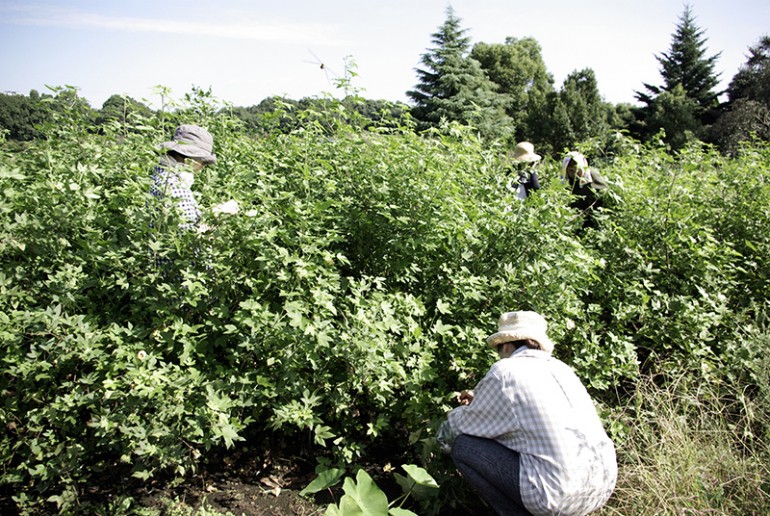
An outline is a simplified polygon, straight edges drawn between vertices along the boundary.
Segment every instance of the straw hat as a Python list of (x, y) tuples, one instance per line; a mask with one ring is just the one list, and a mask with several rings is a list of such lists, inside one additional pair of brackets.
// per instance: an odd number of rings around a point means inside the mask
[(500, 316), (498, 324), (498, 331), (492, 335), (488, 337), (486, 341), (489, 347), (493, 348), (500, 344), (508, 342), (529, 339), (537, 342), (542, 350), (552, 354), (554, 348), (554, 344), (547, 335), (547, 321), (539, 314), (532, 311), (515, 311), (505, 313)]
[(529, 142), (524, 141), (517, 144), (514, 149), (512, 159), (518, 162), (533, 162), (541, 160), (541, 156), (535, 153), (533, 144)]
[(174, 135), (172, 141), (162, 143), (160, 147), (177, 152), (184, 156), (198, 159), (205, 164), (211, 164), (216, 162), (216, 156), (212, 154), (213, 144), (213, 137), (207, 130), (199, 126), (195, 125), (184, 124), (179, 126), (176, 130)]

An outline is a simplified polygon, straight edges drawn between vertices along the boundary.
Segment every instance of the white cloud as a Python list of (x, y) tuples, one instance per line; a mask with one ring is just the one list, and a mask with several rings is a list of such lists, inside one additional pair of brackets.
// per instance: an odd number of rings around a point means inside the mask
[(58, 27), (74, 29), (89, 29), (178, 34), (189, 34), (222, 38), (259, 41), (270, 43), (307, 43), (331, 45), (341, 44), (330, 36), (337, 31), (336, 27), (320, 23), (312, 24), (265, 22), (243, 20), (223, 23), (214, 21), (200, 22), (161, 18), (117, 17), (49, 6), (15, 4), (11, 5), (0, 5), (0, 15), (6, 24)]

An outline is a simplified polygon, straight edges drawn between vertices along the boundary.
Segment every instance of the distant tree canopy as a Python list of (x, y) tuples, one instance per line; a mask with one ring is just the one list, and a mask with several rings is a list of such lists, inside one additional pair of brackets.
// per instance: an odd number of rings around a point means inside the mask
[[(485, 139), (498, 139), (503, 146), (511, 146), (517, 141), (532, 141), (540, 153), (557, 155), (586, 141), (601, 142), (614, 131), (625, 130), (634, 138), (647, 141), (661, 134), (670, 148), (677, 149), (696, 139), (718, 144), (722, 152), (737, 152), (742, 142), (755, 138), (770, 140), (770, 36), (763, 36), (749, 51), (746, 63), (738, 70), (727, 89), (728, 101), (719, 106), (718, 75), (714, 70), (719, 54), (707, 56), (705, 32), (698, 27), (691, 7), (687, 4), (678, 20), (668, 51), (656, 56), (663, 81), (661, 85), (643, 84), (644, 90), (635, 92), (640, 105), (625, 104), (613, 105), (603, 101), (595, 72), (589, 68), (577, 69), (569, 74), (557, 91), (543, 58), (540, 44), (533, 37), (507, 37), (503, 43), (478, 42), (471, 47), (471, 40), (451, 6), (447, 8), (445, 21), (432, 36), (433, 47), (426, 50), (416, 71), (418, 82), (407, 94), (411, 105), (383, 100), (364, 99), (352, 83), (355, 73), (346, 74), (336, 85), (346, 95), (339, 101), (329, 97), (308, 97), (297, 100), (273, 95), (250, 107), (226, 107), (243, 122), (243, 129), (254, 136), (295, 131), (313, 123), (332, 131), (338, 121), (360, 128), (407, 128), (421, 131), (444, 127), (449, 121), (471, 126)], [(123, 95), (113, 95), (98, 109), (92, 109), (73, 86), (49, 87), (51, 93), (42, 95), (33, 89), (28, 96), (12, 93), (0, 94), (0, 138), (23, 141), (49, 136), (57, 131), (57, 118), (82, 120), (91, 130), (100, 131), (107, 125), (131, 126), (159, 113), (173, 113), (165, 103), (158, 113), (139, 101)]]
[(746, 63), (742, 66), (732, 80), (727, 90), (729, 101), (733, 102), (739, 99), (747, 99), (762, 103), (770, 107), (770, 36), (764, 35), (758, 43), (750, 48)]
[(558, 153), (574, 147), (578, 143), (603, 134), (609, 128), (608, 119), (611, 109), (601, 98), (594, 72), (590, 69), (585, 69), (570, 74), (565, 80), (562, 87), (558, 93), (552, 96), (553, 101), (549, 102), (551, 109), (545, 120), (549, 123), (548, 142), (553, 151)]
[(518, 39), (509, 36), (503, 44), (476, 43), (469, 56), (478, 61), (490, 80), (498, 86), (497, 92), (503, 97), (505, 110), (514, 128), (516, 140), (533, 139), (533, 126), (544, 112), (546, 100), (554, 91), (552, 75), (548, 72), (542, 57), (540, 44), (533, 38)]
[(512, 132), (513, 126), (512, 121), (505, 111), (507, 98), (497, 93), (498, 87), (487, 77), (478, 61), (469, 56), (470, 38), (464, 35), (467, 30), (461, 28), (459, 19), (450, 5), (447, 9), (447, 18), (443, 25), (432, 36), (435, 46), (423, 54), (421, 61), (424, 67), (416, 70), (419, 81), (414, 90), (408, 91), (407, 96), (414, 101), (412, 115), (418, 123), (419, 130), (438, 126), (445, 122), (458, 122), (476, 127), (482, 135), (490, 137), (500, 137)]
[(250, 134), (263, 135), (274, 133), (287, 133), (300, 128), (307, 123), (307, 113), (316, 113), (327, 118), (326, 122), (330, 123), (336, 120), (367, 129), (373, 127), (391, 127), (403, 124), (409, 113), (409, 108), (404, 104), (381, 100), (372, 100), (354, 96), (347, 96), (340, 101), (329, 98), (304, 98), (299, 101), (276, 96), (265, 99), (256, 106), (231, 108), (232, 113), (244, 122), (245, 128)]
[[(0, 128), (8, 140), (26, 141), (44, 137), (57, 130), (57, 117), (64, 114), (82, 121), (94, 131), (99, 131), (108, 125), (130, 127), (143, 124), (144, 120), (158, 114), (145, 104), (130, 97), (116, 94), (108, 98), (98, 110), (91, 108), (85, 100), (77, 95), (77, 90), (71, 87), (51, 88), (52, 94), (41, 95), (33, 89), (28, 96), (17, 94), (0, 94)], [(328, 98), (306, 98), (296, 100), (276, 96), (263, 99), (259, 104), (247, 107), (227, 107), (242, 123), (249, 134), (287, 133), (302, 127), (307, 121), (308, 113), (317, 113), (319, 117), (327, 117), (328, 121), (343, 120), (348, 124), (364, 128), (408, 125), (409, 108), (406, 104), (351, 96), (339, 101)]]
[(41, 102), (41, 95), (35, 90), (31, 90), (29, 96), (12, 93), (6, 93), (0, 94), (0, 127), (7, 132), (6, 137), (13, 140), (28, 141), (41, 136), (36, 127), (48, 118), (49, 110), (47, 106)]
[(711, 139), (716, 142), (723, 151), (733, 153), (737, 151), (741, 142), (756, 138), (763, 140), (770, 140), (770, 36), (763, 36), (758, 43), (750, 48), (747, 60), (730, 82), (727, 92), (728, 100), (723, 108), (723, 112), (711, 132)]
[(130, 97), (116, 94), (111, 96), (104, 102), (100, 111), (96, 118), (97, 123), (101, 125), (106, 123), (113, 122), (124, 124), (134, 121), (138, 118), (147, 117), (152, 114), (152, 110), (144, 104)]

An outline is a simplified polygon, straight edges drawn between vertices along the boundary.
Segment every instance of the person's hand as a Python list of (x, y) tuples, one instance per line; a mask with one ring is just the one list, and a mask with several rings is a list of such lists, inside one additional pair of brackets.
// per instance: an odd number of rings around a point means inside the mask
[(474, 394), (472, 390), (464, 390), (459, 394), (457, 398), (460, 405), (468, 405), (472, 402), (474, 398)]

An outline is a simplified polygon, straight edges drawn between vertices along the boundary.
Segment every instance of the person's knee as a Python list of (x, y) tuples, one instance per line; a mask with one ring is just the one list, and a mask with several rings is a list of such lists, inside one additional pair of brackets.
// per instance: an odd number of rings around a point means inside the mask
[(470, 447), (469, 442), (471, 441), (470, 437), (465, 434), (459, 434), (454, 440), (450, 454), (451, 458), (456, 462), (460, 457), (464, 456), (468, 448)]
[(455, 464), (470, 464), (477, 461), (482, 451), (483, 443), (486, 439), (481, 438), (465, 434), (461, 434), (455, 438), (450, 455)]

